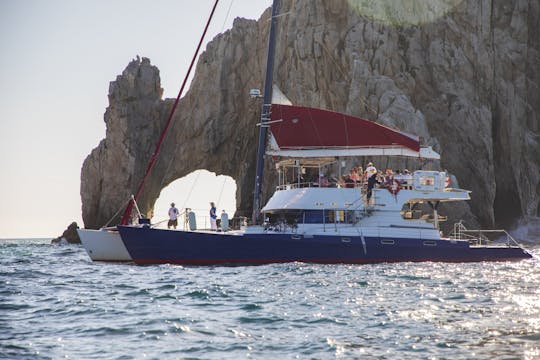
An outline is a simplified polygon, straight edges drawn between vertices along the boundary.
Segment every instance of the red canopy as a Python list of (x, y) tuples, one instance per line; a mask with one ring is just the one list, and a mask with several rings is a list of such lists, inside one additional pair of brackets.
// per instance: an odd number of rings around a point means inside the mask
[(375, 147), (405, 147), (417, 152), (421, 149), (418, 137), (401, 132), (371, 121), (331, 111), (307, 107), (272, 104), (270, 129), (280, 149), (346, 148)]

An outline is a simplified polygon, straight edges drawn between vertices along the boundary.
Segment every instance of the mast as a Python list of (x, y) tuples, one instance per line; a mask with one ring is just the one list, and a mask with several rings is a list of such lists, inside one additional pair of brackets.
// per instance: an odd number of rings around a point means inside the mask
[(275, 35), (279, 0), (273, 0), (272, 9), (271, 22), (269, 36), (266, 72), (265, 82), (263, 103), (261, 112), (261, 116), (259, 136), (257, 156), (255, 186), (253, 204), (252, 223), (255, 224), (260, 213), (261, 203), (262, 181), (264, 166), (264, 155), (265, 151), (268, 125), (266, 124), (270, 119), (272, 95), (274, 55), (275, 45)]

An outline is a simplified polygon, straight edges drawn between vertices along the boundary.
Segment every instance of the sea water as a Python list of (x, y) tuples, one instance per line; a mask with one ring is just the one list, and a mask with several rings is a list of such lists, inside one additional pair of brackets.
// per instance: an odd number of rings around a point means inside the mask
[[(540, 359), (540, 262), (536, 259), (516, 262), (451, 264), (447, 263), (405, 263), (366, 265), (323, 265), (296, 263), (233, 267), (217, 266), (204, 267), (163, 265), (149, 266), (92, 262), (82, 247), (77, 245), (50, 245), (48, 240), (0, 240), (0, 358), (15, 359), (294, 359)], [(532, 252), (540, 256), (540, 247), (533, 247)]]

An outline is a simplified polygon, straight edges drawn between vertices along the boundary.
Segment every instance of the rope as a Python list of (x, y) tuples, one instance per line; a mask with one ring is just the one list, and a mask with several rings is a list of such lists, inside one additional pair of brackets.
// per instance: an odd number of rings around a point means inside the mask
[[(125, 204), (124, 202), (119, 208), (115, 214), (110, 218), (102, 228), (106, 228), (112, 221), (113, 220), (118, 216), (120, 212), (124, 207), (124, 203)], [(131, 201), (131, 197), (130, 196), (128, 202)]]
[(145, 182), (155, 163), (161, 147), (173, 118), (174, 113), (181, 97), (185, 86), (199, 52), (201, 46), (213, 16), (219, 0), (216, 0), (214, 4), (201, 37), (186, 74), (177, 97), (172, 107), (167, 121), (162, 131), (154, 152), (149, 163), (145, 174), (141, 182), (138, 187), (132, 202), (132, 199), (127, 206), (121, 221), (121, 224), (126, 225), (128, 221), (133, 205), (134, 200), (137, 200), (141, 192)]
[(232, 6), (232, 5), (234, 1), (235, 0), (231, 0), (230, 4), (229, 5), (229, 9), (228, 7), (227, 13), (223, 22), (223, 24), (220, 32), (223, 33), (225, 26), (227, 20), (228, 20)]
[(227, 179), (226, 175), (224, 178), (224, 182), (223, 182), (221, 190), (218, 198), (217, 205), (219, 206), (221, 199), (225, 184), (227, 180)]
[[(197, 174), (197, 176), (195, 180), (192, 184), (191, 188), (188, 194), (188, 196), (184, 202), (182, 207), (184, 210), (184, 214), (185, 212), (185, 206), (190, 197), (193, 190), (196, 184), (201, 173), (200, 169)], [(181, 216), (181, 215), (182, 214), (178, 215)]]
[(151, 225), (152, 228), (156, 227), (164, 223), (170, 221), (167, 219), (160, 221)]

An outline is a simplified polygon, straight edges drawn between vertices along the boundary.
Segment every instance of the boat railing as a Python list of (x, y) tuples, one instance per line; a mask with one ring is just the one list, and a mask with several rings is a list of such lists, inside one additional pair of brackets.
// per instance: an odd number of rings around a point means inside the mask
[[(450, 237), (451, 239), (462, 240), (468, 240), (471, 245), (476, 245), (478, 246), (485, 245), (499, 241), (504, 240), (503, 242), (508, 246), (521, 246), (506, 230), (502, 229), (494, 229), (486, 230), (476, 229), (472, 230), (466, 228), (462, 221), (454, 224), (453, 232)], [(489, 235), (495, 235), (498, 237), (494, 240), (490, 239)]]
[(287, 190), (301, 188), (362, 188), (363, 184), (359, 183), (355, 184), (351, 184), (348, 186), (344, 186), (346, 187), (341, 186), (336, 183), (330, 183), (327, 185), (322, 186), (320, 185), (316, 182), (299, 182), (301, 183), (295, 182), (297, 183), (291, 183), (279, 185), (276, 188), (277, 191), (282, 190)]
[[(360, 188), (364, 193), (367, 188), (367, 182), (363, 182), (349, 183), (343, 184), (336, 182), (330, 182), (324, 185), (320, 185), (318, 182), (314, 181), (315, 182), (298, 182), (283, 184), (276, 186), (276, 191), (285, 190), (295, 189), (300, 188)], [(412, 182), (399, 181), (401, 191), (402, 190), (415, 190), (414, 186)], [(391, 185), (388, 183), (382, 183), (374, 185), (374, 189), (386, 189)]]

